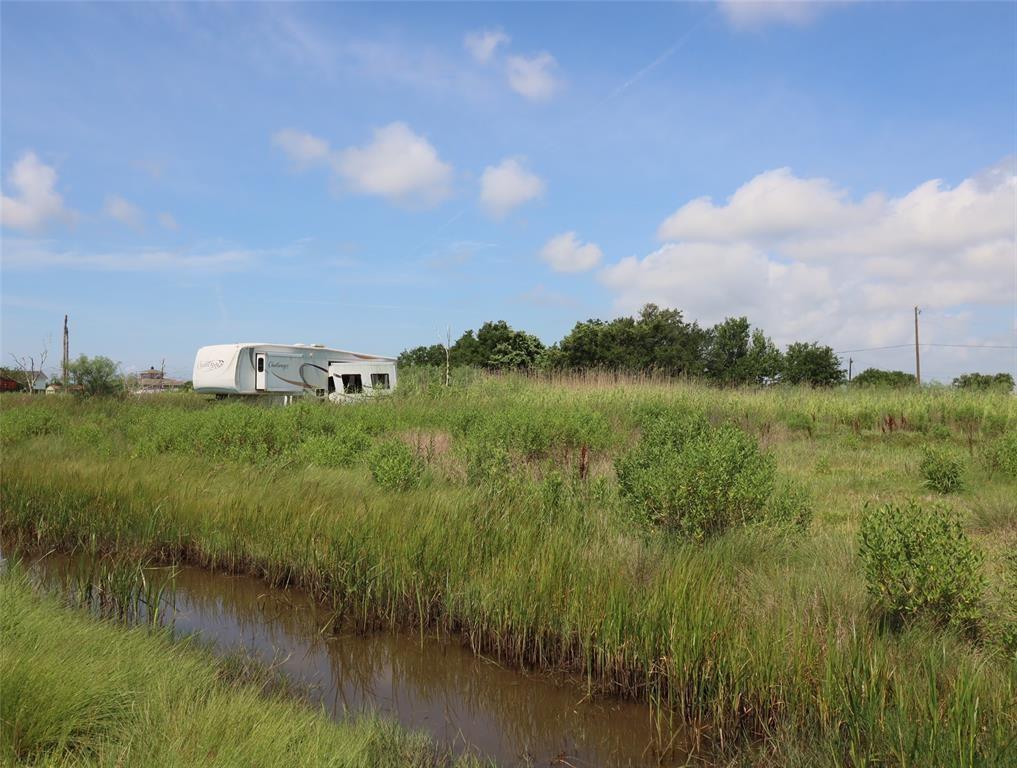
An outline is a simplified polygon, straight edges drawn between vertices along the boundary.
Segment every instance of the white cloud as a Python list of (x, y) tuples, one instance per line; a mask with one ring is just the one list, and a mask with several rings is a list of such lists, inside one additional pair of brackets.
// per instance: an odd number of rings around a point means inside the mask
[(553, 56), (545, 51), (528, 57), (520, 55), (510, 56), (507, 61), (507, 76), (510, 87), (525, 98), (537, 102), (548, 102), (560, 88), (561, 83), (556, 76), (557, 63)]
[(327, 161), (331, 151), (328, 142), (309, 133), (293, 129), (283, 129), (273, 135), (273, 143), (278, 147), (300, 168)]
[(353, 190), (365, 194), (380, 196), (390, 200), (433, 206), (449, 196), (452, 173), (452, 166), (442, 161), (433, 145), (425, 138), (414, 133), (404, 122), (394, 122), (374, 131), (373, 139), (368, 145), (347, 148), (336, 155), (333, 162), (336, 170)]
[(103, 211), (106, 215), (123, 224), (134, 229), (139, 230), (144, 227), (144, 213), (141, 209), (124, 198), (117, 195), (111, 195), (106, 200)]
[(556, 271), (561, 272), (577, 272), (590, 270), (598, 265), (602, 259), (601, 249), (595, 244), (591, 243), (581, 244), (574, 231), (563, 233), (552, 238), (545, 244), (540, 253), (540, 257)]
[(818, 13), (818, 0), (719, 0), (719, 6), (724, 16), (732, 26), (743, 29), (760, 27), (772, 23), (803, 25), (812, 21)]
[(118, 272), (175, 271), (233, 271), (251, 266), (263, 253), (245, 249), (231, 248), (208, 249), (204, 248), (177, 249), (144, 248), (121, 251), (85, 251), (74, 248), (61, 248), (48, 241), (18, 239), (4, 243), (4, 268), (25, 270), (55, 268)]
[(179, 229), (179, 225), (174, 216), (168, 212), (162, 212), (158, 214), (158, 220), (161, 226), (165, 229), (175, 231)]
[(3, 195), (0, 204), (0, 222), (4, 227), (29, 231), (39, 230), (53, 220), (74, 221), (76, 214), (64, 206), (62, 197), (56, 190), (57, 174), (54, 168), (43, 163), (32, 151), (24, 153), (9, 171), (7, 179), (8, 186), (14, 190), (14, 196)]
[(375, 130), (372, 142), (360, 147), (350, 147), (340, 151), (333, 150), (327, 141), (308, 133), (291, 129), (278, 131), (272, 141), (301, 168), (322, 165), (329, 166), (351, 192), (383, 197), (391, 201), (414, 205), (432, 206), (449, 197), (453, 167), (442, 161), (433, 145), (424, 137), (416, 134), (403, 122), (394, 122)]
[[(788, 169), (769, 170), (746, 182), (720, 205), (705, 197), (690, 201), (663, 222), (658, 233), (667, 242), (645, 258), (629, 257), (602, 269), (599, 279), (615, 293), (617, 310), (629, 312), (648, 301), (679, 307), (703, 323), (714, 323), (727, 316), (744, 314), (782, 343), (797, 339), (820, 339), (839, 348), (906, 343), (912, 330), (906, 318), (913, 304), (932, 312), (957, 314), (961, 307), (1005, 308), (1017, 302), (1017, 167), (1010, 157), (988, 171), (950, 187), (939, 180), (926, 181), (898, 198), (876, 193), (857, 199), (827, 178), (798, 178)], [(949, 330), (945, 341), (957, 340), (961, 332), (956, 326)]]
[(481, 177), (481, 192), (480, 197), (483, 207), (493, 216), (502, 217), (521, 204), (541, 197), (545, 189), (545, 183), (540, 177), (525, 168), (521, 159), (507, 158), (498, 165), (486, 167)]
[(506, 45), (510, 42), (509, 36), (500, 30), (476, 30), (466, 34), (463, 44), (477, 62), (486, 63), (491, 60), (499, 46)]
[(860, 220), (881, 203), (876, 197), (857, 205), (850, 203), (847, 192), (836, 187), (825, 178), (799, 179), (786, 167), (762, 173), (740, 187), (723, 206), (716, 206), (709, 197), (698, 198), (682, 206), (659, 226), (658, 235), (662, 240), (681, 239), (723, 242), (747, 239), (767, 239), (813, 231), (827, 231)]

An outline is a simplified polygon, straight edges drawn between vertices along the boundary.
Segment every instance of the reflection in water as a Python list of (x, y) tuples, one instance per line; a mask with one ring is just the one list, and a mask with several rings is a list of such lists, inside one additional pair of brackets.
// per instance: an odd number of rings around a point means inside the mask
[[(409, 728), (426, 731), (437, 741), (460, 750), (469, 749), (502, 765), (641, 766), (681, 763), (687, 758), (687, 741), (673, 740), (668, 758), (660, 758), (653, 718), (648, 706), (630, 702), (591, 700), (576, 686), (556, 681), (547, 676), (519, 673), (481, 658), (461, 646), (431, 637), (396, 633), (346, 634), (333, 630), (329, 611), (299, 590), (272, 588), (253, 578), (222, 575), (190, 567), (175, 570), (174, 589), (166, 591), (162, 611), (177, 633), (196, 633), (225, 653), (242, 648), (262, 662), (274, 664), (290, 678), (311, 688), (311, 699), (338, 718), (348, 713), (379, 712)], [(32, 569), (47, 586), (67, 588), (69, 571), (80, 570), (72, 558), (51, 554), (36, 561)]]

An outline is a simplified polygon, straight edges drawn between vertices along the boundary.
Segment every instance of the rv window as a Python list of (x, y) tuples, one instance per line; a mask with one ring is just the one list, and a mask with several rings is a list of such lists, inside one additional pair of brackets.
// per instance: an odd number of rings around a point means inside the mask
[(264, 357), (259, 357), (257, 360), (257, 372), (260, 373), (264, 372), (264, 365), (265, 361)]
[(361, 374), (343, 374), (342, 377), (344, 392), (347, 393), (363, 393), (363, 386)]
[(389, 389), (389, 375), (384, 373), (371, 373), (371, 386), (375, 389)]

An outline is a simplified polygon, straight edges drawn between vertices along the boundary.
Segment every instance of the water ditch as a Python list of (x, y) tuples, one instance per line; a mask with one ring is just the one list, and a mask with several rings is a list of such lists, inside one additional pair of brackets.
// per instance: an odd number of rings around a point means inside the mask
[[(563, 676), (506, 669), (455, 642), (430, 635), (382, 632), (363, 635), (334, 628), (330, 611), (301, 590), (274, 588), (255, 578), (222, 574), (191, 567), (148, 570), (150, 584), (167, 582), (165, 590), (149, 592), (149, 601), (159, 603), (159, 621), (179, 636), (194, 634), (220, 654), (242, 651), (262, 663), (272, 665), (306, 691), (312, 705), (324, 707), (334, 719), (373, 711), (395, 720), (408, 729), (425, 731), (437, 742), (457, 752), (470, 751), (504, 766), (573, 766), (577, 768), (686, 765), (693, 753), (692, 729), (653, 713), (646, 704), (587, 696), (580, 684)], [(82, 576), (94, 570), (86, 555), (17, 553), (45, 589), (64, 593), (81, 588)], [(701, 751), (694, 758), (696, 765), (708, 764)], [(147, 608), (134, 617), (143, 620)]]

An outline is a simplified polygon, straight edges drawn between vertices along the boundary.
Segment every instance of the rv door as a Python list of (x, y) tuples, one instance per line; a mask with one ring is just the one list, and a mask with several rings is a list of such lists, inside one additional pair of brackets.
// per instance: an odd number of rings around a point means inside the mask
[(267, 356), (264, 352), (256, 354), (255, 389), (261, 391), (266, 391), (266, 380), (267, 374), (266, 370), (267, 364), (266, 360)]

